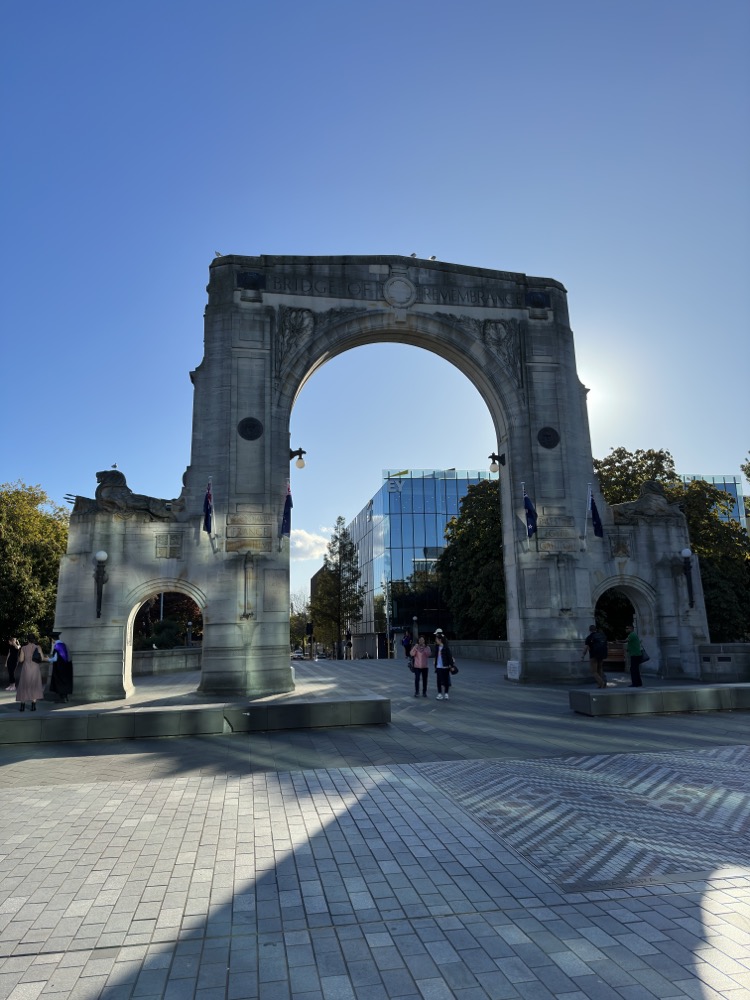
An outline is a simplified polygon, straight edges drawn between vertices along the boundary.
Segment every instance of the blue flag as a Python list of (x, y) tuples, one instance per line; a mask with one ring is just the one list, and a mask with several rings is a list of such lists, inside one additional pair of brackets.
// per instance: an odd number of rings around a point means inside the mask
[(293, 505), (290, 484), (288, 483), (283, 513), (279, 530), (279, 538), (285, 536), (290, 538), (291, 530), (291, 513)]
[(211, 481), (209, 480), (204, 500), (203, 510), (204, 514), (203, 526), (203, 530), (210, 534), (212, 530), (213, 506), (212, 488)]
[(601, 519), (592, 493), (590, 496), (590, 506), (592, 518), (594, 533), (596, 537), (603, 537), (604, 533)]
[(526, 517), (527, 531), (529, 539), (537, 530), (537, 513), (533, 503), (527, 494), (524, 487), (523, 493), (524, 505)]

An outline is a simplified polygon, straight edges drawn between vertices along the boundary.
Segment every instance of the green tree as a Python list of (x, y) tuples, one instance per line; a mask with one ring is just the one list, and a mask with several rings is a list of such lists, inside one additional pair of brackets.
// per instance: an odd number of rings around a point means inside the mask
[(202, 642), (202, 614), (199, 607), (189, 596), (176, 592), (166, 592), (152, 597), (143, 604), (137, 613), (134, 623), (134, 648), (138, 650), (151, 649), (154, 645), (159, 649), (170, 649), (185, 645), (189, 632), (192, 642)]
[(306, 633), (306, 628), (308, 621), (311, 621), (309, 601), (305, 595), (301, 593), (296, 593), (291, 595), (290, 600), (290, 649), (304, 648)]
[(747, 531), (734, 519), (722, 520), (720, 515), (730, 515), (735, 502), (731, 495), (702, 480), (694, 480), (680, 489), (670, 489), (670, 499), (679, 501), (688, 521), (691, 548), (699, 558), (710, 635), (713, 642), (744, 641), (750, 639), (750, 544)]
[(360, 584), (360, 572), (356, 549), (343, 517), (338, 516), (324, 559), (323, 571), (316, 575), (316, 587), (311, 599), (311, 612), (315, 627), (315, 634), (318, 641), (330, 641), (338, 651), (340, 642), (345, 639), (346, 630), (352, 630), (361, 621), (364, 598), (364, 588)]
[(43, 637), (48, 636), (53, 629), (59, 565), (67, 545), (68, 511), (52, 503), (43, 489), (37, 485), (27, 485), (19, 481), (0, 485), (0, 610), (0, 635), (2, 639), (31, 632)]
[(506, 613), (501, 516), (499, 494), (499, 482), (495, 480), (484, 480), (469, 486), (468, 492), (461, 502), (459, 515), (448, 523), (445, 533), (447, 546), (438, 559), (437, 569), (442, 593), (453, 618), (455, 631), (461, 638), (494, 639), (506, 637)]
[(746, 479), (750, 482), (750, 454), (749, 452), (746, 462), (742, 463), (740, 467), (742, 472)]
[(641, 484), (647, 481), (658, 481), (665, 485), (679, 485), (681, 481), (675, 470), (673, 457), (667, 450), (643, 450), (639, 449), (632, 453), (623, 447), (614, 448), (605, 459), (593, 461), (594, 469), (601, 489), (607, 503), (614, 504), (631, 501), (638, 498)]
[(634, 500), (639, 496), (641, 483), (651, 480), (662, 481), (668, 500), (679, 504), (687, 519), (691, 548), (699, 558), (710, 635), (713, 642), (743, 641), (750, 637), (750, 546), (747, 533), (735, 520), (721, 520), (732, 511), (734, 500), (729, 494), (702, 480), (696, 479), (684, 485), (675, 472), (673, 459), (668, 451), (638, 451), (631, 453), (621, 447), (615, 449), (603, 460), (594, 460), (594, 466), (603, 495), (609, 504)]

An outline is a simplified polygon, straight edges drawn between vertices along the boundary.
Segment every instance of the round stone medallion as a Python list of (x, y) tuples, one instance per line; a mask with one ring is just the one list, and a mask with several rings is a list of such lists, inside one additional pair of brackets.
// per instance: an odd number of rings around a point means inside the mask
[(538, 433), (537, 437), (538, 441), (542, 447), (549, 449), (555, 448), (558, 444), (560, 440), (560, 435), (554, 428), (548, 427), (543, 427)]
[(237, 432), (243, 439), (251, 441), (257, 439), (263, 434), (264, 428), (262, 422), (255, 418), (249, 417), (242, 419), (237, 426)]
[(389, 304), (395, 308), (406, 308), (413, 304), (416, 300), (417, 294), (415, 286), (408, 278), (399, 275), (390, 277), (384, 284), (383, 293), (386, 300)]

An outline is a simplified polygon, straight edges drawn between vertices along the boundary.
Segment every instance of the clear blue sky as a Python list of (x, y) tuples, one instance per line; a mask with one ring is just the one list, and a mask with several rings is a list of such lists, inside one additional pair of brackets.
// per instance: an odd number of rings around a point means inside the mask
[[(40, 483), (57, 502), (68, 492), (93, 496), (96, 471), (117, 461), (135, 492), (177, 496), (190, 448), (192, 393), (188, 373), (202, 358), (202, 310), (212, 254), (411, 254), (559, 279), (567, 286), (580, 375), (587, 387), (594, 456), (604, 456), (612, 446), (668, 448), (683, 472), (738, 472), (750, 444), (747, 414), (748, 357), (750, 5), (744, 0), (629, 0), (628, 4), (586, 0), (351, 2), (131, 0), (127, 3), (45, 0), (5, 5), (0, 46), (3, 154), (0, 158), (4, 414), (0, 450), (0, 480)], [(483, 467), (495, 443), (488, 414), (472, 385), (444, 361), (414, 348), (381, 345), (352, 351), (325, 366), (305, 387), (293, 414), (292, 441), (308, 450), (308, 468), (292, 475), (297, 554), (317, 553), (338, 513), (350, 520), (376, 490), (383, 467)], [(409, 397), (409, 386), (433, 384), (438, 377), (451, 386), (452, 405), (444, 410)], [(318, 558), (293, 565), (292, 590), (303, 590)]]

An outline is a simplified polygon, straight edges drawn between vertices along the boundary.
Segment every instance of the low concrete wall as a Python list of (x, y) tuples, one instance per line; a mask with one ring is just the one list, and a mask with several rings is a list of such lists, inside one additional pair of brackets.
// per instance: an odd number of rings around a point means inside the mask
[(312, 703), (290, 702), (245, 705), (231, 704), (194, 708), (179, 706), (159, 709), (135, 708), (129, 711), (106, 711), (66, 710), (61, 713), (17, 713), (0, 721), (0, 744), (36, 743), (69, 741), (134, 739), (196, 735), (211, 735), (264, 732), (280, 730), (390, 724), (391, 718), (391, 699), (379, 697), (366, 697), (358, 700), (333, 701), (317, 698)]
[(700, 661), (701, 679), (708, 682), (737, 681), (750, 681), (750, 643), (733, 643), (731, 644), (706, 644), (698, 647)]
[(189, 671), (200, 671), (201, 665), (202, 647), (182, 647), (166, 650), (146, 650), (134, 652), (132, 662), (132, 676), (147, 676)]
[(608, 716), (661, 714), (696, 712), (750, 710), (750, 684), (722, 684), (691, 686), (686, 685), (660, 689), (648, 687), (626, 690), (589, 691), (579, 690), (569, 692), (569, 707), (575, 712), (584, 715), (597, 717)]

